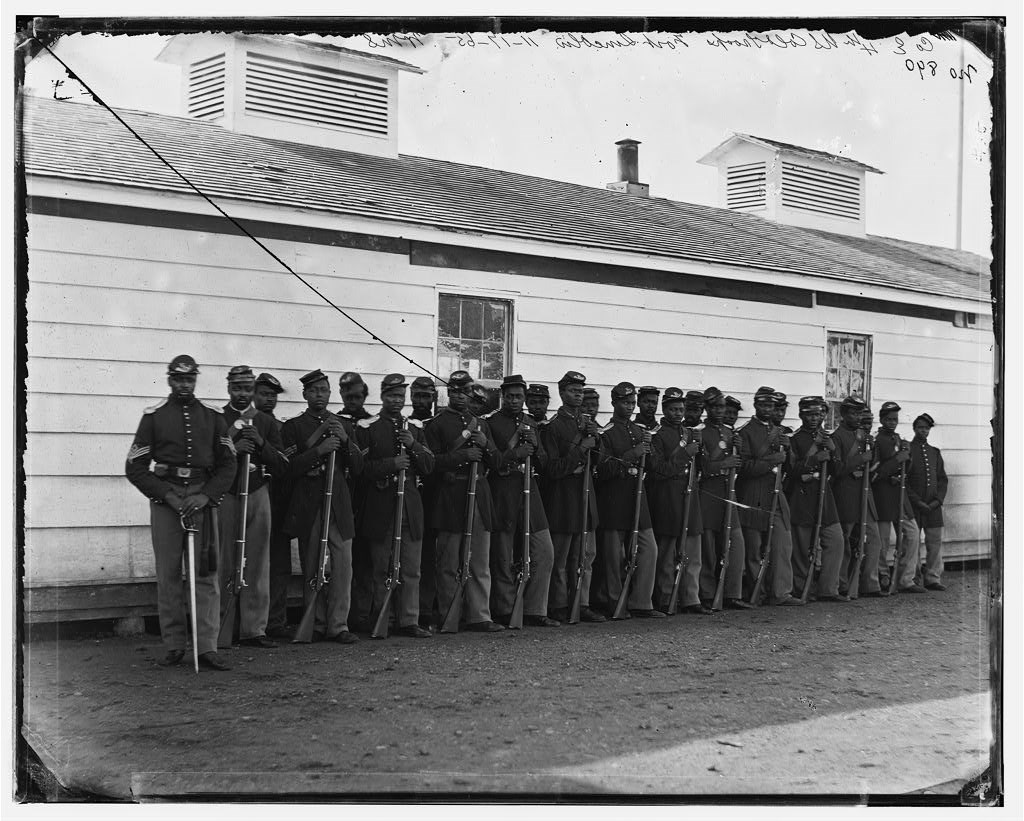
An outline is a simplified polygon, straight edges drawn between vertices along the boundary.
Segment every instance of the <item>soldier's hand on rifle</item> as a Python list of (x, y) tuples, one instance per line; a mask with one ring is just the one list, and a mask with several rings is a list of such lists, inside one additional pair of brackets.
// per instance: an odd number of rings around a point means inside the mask
[(252, 454), (256, 452), (256, 446), (253, 440), (241, 435), (235, 443), (235, 448), (238, 453), (247, 454)]
[(586, 450), (592, 449), (596, 447), (597, 441), (595, 436), (588, 435), (582, 439), (580, 443), (580, 447)]
[(209, 502), (209, 497), (200, 493), (198, 494), (191, 494), (183, 499), (180, 511), (183, 516), (188, 516), (205, 507)]
[(484, 453), (480, 447), (472, 446), (464, 450), (468, 462), (481, 462)]
[(316, 449), (319, 456), (325, 456), (331, 452), (339, 449), (341, 445), (341, 440), (335, 436), (329, 436), (318, 444)]
[(739, 468), (741, 461), (740, 456), (730, 455), (723, 458), (722, 463), (723, 469), (730, 470)]
[(411, 447), (414, 442), (414, 437), (408, 429), (400, 429), (397, 433), (397, 441), (403, 446), (407, 448)]
[(684, 446), (683, 450), (691, 458), (697, 454), (700, 448), (700, 443), (697, 441), (693, 441)]
[(486, 448), (487, 442), (486, 436), (479, 429), (472, 432), (469, 439), (478, 448)]
[(908, 450), (899, 450), (895, 456), (897, 463), (902, 464), (906, 462), (910, 459), (910, 454)]
[(819, 450), (815, 455), (815, 460), (820, 464), (829, 461), (831, 458), (831, 453), (827, 450)]
[(522, 459), (526, 457), (527, 455), (532, 456), (536, 449), (533, 443), (529, 441), (522, 441), (514, 451), (517, 458)]
[(329, 420), (329, 425), (330, 437), (339, 439), (339, 443), (344, 444), (348, 442), (348, 436), (343, 423), (336, 417)]
[(777, 451), (768, 454), (765, 458), (765, 460), (768, 464), (777, 465), (784, 463), (787, 459), (787, 454), (782, 451)]
[(588, 437), (596, 437), (599, 432), (598, 426), (595, 420), (589, 417), (584, 424), (583, 429)]
[(405, 470), (409, 469), (411, 464), (411, 460), (408, 454), (404, 453), (394, 458), (394, 471)]

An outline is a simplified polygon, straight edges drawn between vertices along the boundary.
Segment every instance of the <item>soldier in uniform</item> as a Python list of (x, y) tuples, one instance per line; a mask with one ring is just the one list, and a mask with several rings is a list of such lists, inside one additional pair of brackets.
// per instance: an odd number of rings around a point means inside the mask
[[(881, 546), (878, 568), (881, 589), (889, 589), (891, 573), (896, 572), (896, 588), (899, 592), (924, 593), (925, 589), (914, 582), (914, 576), (919, 564), (920, 537), (909, 495), (904, 492), (902, 518), (900, 511), (900, 495), (901, 475), (910, 459), (909, 445), (896, 434), (901, 407), (895, 402), (884, 402), (879, 411), (880, 426), (876, 438), (876, 451), (878, 467), (871, 485), (879, 521), (878, 526)], [(895, 550), (891, 536), (894, 527), (902, 519), (902, 556), (895, 568)]]
[(370, 418), (371, 414), (363, 407), (368, 394), (368, 387), (358, 372), (345, 372), (339, 378), (339, 393), (344, 407), (337, 415), (344, 419), (348, 419), (353, 427), (360, 420)]
[(434, 466), (434, 456), (427, 446), (421, 423), (414, 419), (403, 419), (401, 412), (405, 405), (406, 382), (402, 374), (389, 374), (381, 381), (381, 411), (378, 416), (360, 420), (356, 428), (356, 438), (365, 459), (361, 478), (363, 503), (357, 515), (357, 531), (370, 559), (371, 599), (370, 613), (375, 616), (384, 601), (386, 583), (392, 572), (392, 553), (395, 543), (394, 528), (399, 471), (405, 470), (399, 561), (400, 571), (397, 590), (393, 595), (397, 602), (399, 634), (415, 638), (430, 638), (431, 632), (419, 625), (420, 597), (421, 540), (423, 534), (424, 512), (418, 488), (418, 477), (430, 474)]
[(492, 528), (492, 507), (486, 471), (497, 463), (497, 450), (485, 424), (468, 411), (468, 399), (473, 380), (467, 371), (459, 370), (452, 373), (448, 382), (449, 405), (426, 424), (425, 430), (427, 445), (435, 455), (435, 496), (431, 522), (437, 531), (435, 583), (438, 605), (443, 619), (457, 593), (471, 464), (476, 463), (478, 472), (475, 501), (476, 507), (472, 531), (469, 576), (466, 586), (464, 615), (467, 629), (482, 632), (499, 632), (504, 627), (492, 621), (490, 611), (490, 532)]
[(636, 397), (637, 407), (637, 413), (634, 419), (634, 423), (650, 431), (654, 430), (658, 425), (657, 414), (660, 392), (658, 388), (653, 386), (643, 386), (638, 388)]
[[(507, 625), (515, 602), (517, 580), (513, 568), (516, 545), (522, 546), (524, 483), (530, 481), (530, 572), (523, 598), (524, 625), (557, 627), (561, 623), (547, 616), (549, 587), (554, 551), (543, 503), (532, 475), (535, 469), (542, 470), (547, 457), (540, 444), (535, 422), (523, 412), (527, 385), (519, 374), (505, 377), (501, 386), (502, 407), (484, 418), (498, 451), (497, 466), (489, 475), (493, 512), (490, 552), (491, 582), (491, 610), (494, 620)], [(530, 478), (525, 477), (525, 457), (531, 456)]]
[(928, 443), (928, 437), (935, 422), (929, 414), (923, 413), (914, 420), (913, 426), (915, 437), (910, 446), (911, 459), (909, 465), (907, 491), (916, 514), (919, 527), (924, 530), (926, 546), (925, 568), (923, 579), (925, 589), (933, 591), (942, 591), (946, 589), (940, 578), (944, 568), (942, 555), (943, 521), (942, 509), (948, 486), (948, 482), (941, 451)]
[[(736, 493), (740, 505), (739, 516), (742, 527), (749, 585), (752, 590), (759, 571), (762, 551), (768, 564), (765, 586), (770, 604), (780, 606), (800, 606), (803, 600), (792, 596), (792, 543), (790, 534), (788, 501), (781, 491), (781, 477), (777, 480), (777, 473), (782, 471), (788, 459), (788, 438), (772, 420), (776, 404), (774, 388), (761, 386), (754, 395), (755, 414), (739, 430), (741, 466), (738, 475)], [(774, 527), (769, 519), (774, 500)], [(771, 528), (771, 544), (763, 546)], [(777, 483), (779, 487), (778, 497), (774, 498)]]
[(597, 390), (591, 387), (585, 387), (583, 393), (583, 399), (580, 407), (581, 413), (596, 421), (598, 416), (600, 403), (599, 394)]
[(726, 410), (723, 420), (725, 424), (731, 428), (735, 428), (742, 408), (741, 401), (730, 395), (725, 396)]
[(527, 411), (532, 419), (538, 423), (546, 421), (550, 397), (547, 385), (536, 383), (531, 383), (527, 389), (526, 402)]
[(410, 401), (412, 408), (410, 418), (421, 422), (425, 422), (432, 418), (434, 414), (433, 408), (437, 397), (437, 390), (431, 377), (421, 376), (413, 380), (410, 389)]
[(700, 582), (700, 597), (706, 608), (714, 598), (718, 582), (719, 566), (725, 554), (725, 516), (730, 516), (730, 553), (726, 570), (724, 597), (724, 606), (729, 609), (750, 609), (751, 605), (742, 600), (742, 585), (745, 560), (745, 547), (740, 522), (735, 508), (728, 505), (728, 471), (740, 469), (741, 459), (737, 451), (733, 456), (734, 431), (724, 424), (725, 396), (717, 387), (709, 387), (704, 392), (704, 405), (707, 412), (707, 420), (701, 432), (701, 449), (704, 456), (700, 482), (701, 516), (704, 531), (702, 547), (703, 552)]
[[(848, 596), (839, 594), (839, 575), (844, 556), (844, 539), (829, 481), (820, 489), (821, 466), (827, 464), (829, 473), (834, 468), (836, 447), (830, 436), (821, 427), (827, 407), (824, 398), (817, 396), (806, 396), (799, 400), (799, 413), (802, 425), (790, 438), (790, 461), (785, 480), (785, 490), (790, 508), (793, 544), (792, 557), (793, 589), (802, 591), (808, 574), (815, 571), (815, 564), (821, 566), (810, 596), (819, 601), (849, 601)], [(820, 554), (814, 545), (815, 559), (812, 563), (812, 539), (819, 506), (819, 489), (823, 494), (821, 505), (822, 513), (819, 536)]]
[(307, 407), (301, 414), (285, 422), (282, 429), (282, 439), (290, 465), (289, 473), (293, 486), (285, 528), (287, 534), (299, 540), (300, 549), (304, 554), (304, 603), (308, 607), (312, 596), (317, 595), (312, 586), (320, 569), (318, 565), (322, 526), (321, 520), (325, 486), (325, 474), (330, 452), (336, 453), (328, 534), (328, 552), (330, 564), (330, 580), (316, 605), (313, 639), (333, 641), (342, 644), (355, 644), (359, 639), (347, 629), (351, 601), (353, 517), (352, 506), (346, 474), (356, 477), (362, 471), (363, 455), (353, 439), (351, 423), (327, 411), (331, 390), (328, 377), (317, 368), (300, 378)]
[[(558, 386), (562, 404), (553, 418), (540, 426), (541, 446), (546, 454), (547, 462), (543, 469), (542, 495), (554, 549), (554, 558), (548, 605), (549, 617), (559, 621), (567, 620), (570, 603), (570, 582), (575, 587), (580, 567), (581, 621), (604, 622), (605, 617), (590, 607), (590, 592), (592, 568), (596, 550), (594, 531), (598, 523), (597, 502), (593, 487), (593, 470), (599, 458), (598, 429), (593, 417), (583, 413), (581, 409), (586, 378), (581, 372), (569, 371), (559, 381)], [(581, 544), (584, 528), (583, 499), (585, 486), (589, 486), (587, 540)], [(589, 472), (585, 471), (588, 450), (591, 454)]]
[(647, 491), (653, 527), (658, 548), (658, 561), (653, 600), (656, 609), (667, 613), (675, 577), (675, 555), (679, 550), (685, 566), (678, 599), (683, 612), (708, 614), (714, 612), (700, 604), (699, 583), (702, 561), (700, 540), (703, 529), (700, 515), (699, 490), (695, 478), (689, 498), (689, 515), (683, 546), (679, 542), (691, 471), (699, 471), (700, 433), (683, 425), (684, 395), (680, 388), (670, 387), (665, 390), (662, 400), (663, 416), (660, 429), (652, 437), (647, 484)]
[(181, 578), (186, 539), (180, 517), (190, 517), (196, 527), (194, 564), (195, 570), (197, 635), (194, 639), (201, 667), (214, 670), (230, 669), (215, 650), (219, 631), (219, 587), (216, 574), (215, 517), (210, 511), (232, 484), (236, 468), (235, 452), (222, 416), (204, 405), (194, 396), (198, 368), (192, 356), (178, 355), (170, 363), (167, 370), (170, 396), (145, 411), (126, 459), (126, 475), (129, 481), (150, 499), (151, 528), (157, 583), (157, 605), (162, 638), (167, 652), (160, 663), (165, 666), (175, 665), (183, 659), (186, 640), (185, 598)]
[(695, 429), (701, 426), (701, 419), (704, 409), (704, 392), (700, 390), (688, 390), (684, 397), (684, 416), (683, 423), (686, 427)]
[(627, 603), (631, 616), (660, 618), (666, 616), (662, 611), (654, 609), (652, 600), (657, 564), (658, 552), (639, 463), (651, 450), (651, 433), (631, 420), (636, 404), (636, 389), (632, 383), (620, 382), (611, 391), (613, 420), (601, 433), (602, 444), (595, 485), (601, 517), (597, 538), (597, 560), (601, 562), (603, 583), (600, 592), (610, 614), (622, 590), (624, 569), (633, 535), (638, 482), (640, 483), (639, 512), (636, 559), (637, 565), (628, 593)]
[(781, 432), (788, 436), (793, 432), (791, 427), (784, 424), (788, 408), (788, 401), (786, 393), (778, 391), (773, 392), (774, 406), (771, 416), (771, 420), (772, 424), (780, 428)]
[(218, 564), (221, 590), (235, 583), (236, 565), (235, 544), (241, 500), (238, 495), (242, 478), (243, 456), (249, 454), (248, 496), (246, 507), (244, 586), (236, 591), (237, 600), (231, 604), (239, 608), (238, 632), (240, 645), (274, 649), (278, 644), (266, 636), (270, 597), (269, 585), (270, 561), (271, 504), (269, 482), (270, 476), (284, 476), (288, 471), (287, 459), (282, 455), (283, 445), (274, 419), (256, 409), (252, 402), (256, 377), (247, 365), (230, 368), (227, 377), (229, 401), (221, 411), (238, 455), (237, 473), (233, 483), (221, 502), (220, 523), (221, 560)]
[(486, 389), (478, 383), (474, 383), (470, 387), (468, 398), (468, 404), (469, 412), (477, 417), (482, 416), (486, 410), (489, 398)]
[[(283, 530), (290, 494), (290, 483), (286, 472), (271, 477), (270, 488), (271, 522), (269, 556), (269, 601), (266, 634), (269, 638), (291, 639), (292, 631), (288, 628), (287, 611), (288, 586), (292, 575), (291, 539)], [(284, 390), (279, 380), (271, 374), (264, 372), (256, 376), (253, 400), (254, 407), (271, 418), (277, 431), (279, 442), (282, 423), (274, 414), (279, 396)]]
[[(873, 443), (861, 427), (861, 416), (866, 407), (863, 401), (854, 397), (847, 397), (840, 405), (841, 424), (831, 435), (836, 447), (836, 462), (832, 476), (832, 489), (844, 537), (844, 556), (840, 571), (839, 592), (846, 595), (850, 589), (851, 551), (850, 538), (860, 526), (863, 470), (869, 470), (873, 459)], [(859, 594), (865, 596), (884, 596), (889, 594), (880, 588), (877, 571), (880, 546), (874, 502), (869, 492), (864, 554), (862, 558), (859, 582)]]

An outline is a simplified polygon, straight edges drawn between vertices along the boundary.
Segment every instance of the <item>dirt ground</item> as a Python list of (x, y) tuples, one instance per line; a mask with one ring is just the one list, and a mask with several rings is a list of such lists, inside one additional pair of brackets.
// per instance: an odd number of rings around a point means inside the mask
[(64, 787), (118, 800), (175, 800), (187, 797), (406, 797), (422, 795), (493, 797), (535, 796), (796, 794), (865, 796), (904, 793), (955, 795), (966, 779), (983, 770), (989, 756), (987, 571), (969, 569), (946, 573), (947, 592), (715, 614), (479, 634), (443, 635), (423, 641), (397, 637), (345, 647), (326, 643), (224, 651), (233, 671), (195, 674), (189, 664), (167, 670), (155, 664), (164, 652), (158, 637), (29, 640), (24, 646), (24, 738)]

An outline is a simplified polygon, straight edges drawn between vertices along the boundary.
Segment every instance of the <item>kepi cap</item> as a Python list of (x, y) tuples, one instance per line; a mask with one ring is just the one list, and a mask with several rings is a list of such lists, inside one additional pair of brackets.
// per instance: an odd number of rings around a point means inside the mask
[(255, 385), (265, 385), (269, 387), (279, 394), (285, 391), (279, 380), (269, 373), (263, 372), (258, 375), (255, 381)]
[(430, 392), (436, 394), (436, 387), (432, 379), (426, 376), (420, 376), (413, 380), (411, 384), (411, 391), (414, 392), (419, 391)]
[(452, 372), (448, 380), (448, 387), (450, 390), (463, 391), (473, 384), (474, 380), (466, 370), (457, 370)]
[(916, 426), (919, 421), (923, 421), (930, 427), (934, 427), (935, 423), (934, 419), (927, 413), (923, 413), (914, 420), (913, 426), (914, 424)]
[(599, 392), (595, 388), (589, 387), (585, 387), (583, 391), (583, 399), (592, 398), (599, 398)]
[(188, 355), (183, 354), (174, 357), (169, 364), (167, 372), (168, 375), (195, 375), (199, 374), (199, 369), (194, 359)]
[(754, 402), (765, 399), (773, 399), (776, 392), (774, 388), (767, 386), (760, 386), (754, 394)]
[(840, 406), (840, 411), (844, 412), (847, 410), (855, 410), (859, 411), (865, 409), (866, 405), (864, 401), (854, 396), (847, 396), (842, 402)]
[(684, 393), (679, 387), (669, 387), (666, 388), (662, 397), (662, 406), (666, 405), (670, 403), (684, 401)]
[(898, 412), (902, 409), (895, 401), (887, 401), (880, 406), (879, 415), (881, 417), (893, 412)]
[(574, 371), (569, 371), (559, 380), (558, 384), (559, 390), (569, 385), (578, 385), (582, 386), (586, 384), (586, 377), (581, 373)]
[(486, 388), (479, 383), (475, 382), (469, 387), (469, 394), (479, 400), (486, 401), (488, 397)]
[(780, 391), (776, 391), (772, 393), (772, 397), (777, 407), (778, 406), (788, 406), (788, 402), (787, 395)]
[(547, 385), (538, 383), (531, 383), (527, 390), (527, 396), (542, 397), (550, 400), (550, 393)]
[(323, 373), (321, 369), (315, 369), (300, 377), (300, 381), (304, 388), (319, 381), (324, 380), (329, 381), (327, 375)]
[(381, 382), (381, 394), (394, 389), (400, 388), (404, 390), (407, 386), (404, 376), (398, 373), (393, 373), (385, 376)]
[(699, 404), (703, 404), (705, 400), (705, 395), (703, 391), (699, 390), (688, 390), (684, 396), (684, 400), (686, 403)]
[(502, 391), (510, 387), (522, 387), (526, 391), (528, 387), (527, 384), (521, 375), (516, 374), (514, 375), (509, 375), (504, 377), (500, 387)]
[(819, 396), (805, 396), (800, 399), (798, 405), (801, 412), (813, 407), (826, 407), (825, 400)]
[(611, 393), (612, 400), (624, 399), (636, 395), (636, 388), (631, 382), (620, 382), (612, 388)]
[(716, 401), (724, 396), (723, 392), (715, 386), (706, 388), (703, 394), (703, 401), (706, 405)]
[(639, 397), (651, 394), (656, 395), (660, 395), (660, 391), (657, 387), (646, 385), (648, 386), (642, 386), (636, 389), (637, 396)]
[(339, 378), (339, 389), (344, 390), (353, 386), (365, 384), (360, 374), (356, 372), (344, 372)]
[(731, 395), (727, 395), (725, 398), (726, 405), (736, 408), (738, 410), (742, 410), (742, 405), (740, 401)]
[(228, 384), (255, 382), (255, 377), (250, 367), (246, 365), (233, 366), (228, 372), (227, 379)]

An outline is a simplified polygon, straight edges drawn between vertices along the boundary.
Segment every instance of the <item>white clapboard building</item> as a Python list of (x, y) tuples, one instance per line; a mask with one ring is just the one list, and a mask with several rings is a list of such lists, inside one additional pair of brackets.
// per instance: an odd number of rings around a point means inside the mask
[[(993, 398), (993, 348), (988, 261), (971, 254), (865, 234), (865, 189), (871, 166), (799, 147), (739, 133), (699, 160), (720, 169), (722, 202), (718, 208), (657, 198), (635, 177), (637, 142), (619, 143), (620, 181), (593, 187), (397, 153), (397, 72), (420, 70), (394, 60), (290, 39), (224, 35), (172, 39), (160, 58), (182, 66), (181, 117), (120, 111), (132, 129), (296, 271), (379, 336), (442, 375), (462, 366), (492, 385), (511, 372), (552, 387), (569, 368), (585, 372), (609, 410), (609, 387), (621, 380), (687, 389), (716, 385), (750, 407), (753, 390), (765, 383), (789, 394), (793, 417), (799, 396), (862, 394), (876, 410), (887, 399), (903, 405), (901, 434), (923, 410), (937, 419), (932, 441), (943, 450), (951, 484), (946, 507), (948, 557), (984, 557), (990, 551), (990, 426)], [(226, 401), (225, 372), (236, 363), (274, 373), (285, 386), (279, 417), (302, 409), (298, 376), (311, 369), (362, 372), (376, 404), (379, 378), (390, 371), (421, 374), (328, 306), (201, 198), (101, 106), (31, 97), (24, 102), (28, 226), (26, 499), (24, 580), (28, 621), (152, 613), (155, 601), (147, 501), (124, 479), (124, 461), (142, 410), (167, 395), (165, 366), (176, 353), (191, 353), (201, 365), (197, 395), (218, 406)]]

